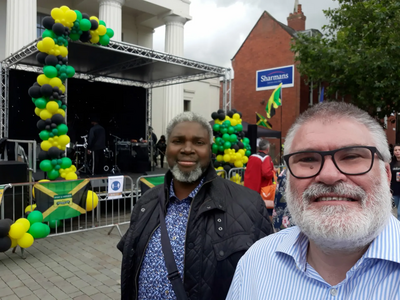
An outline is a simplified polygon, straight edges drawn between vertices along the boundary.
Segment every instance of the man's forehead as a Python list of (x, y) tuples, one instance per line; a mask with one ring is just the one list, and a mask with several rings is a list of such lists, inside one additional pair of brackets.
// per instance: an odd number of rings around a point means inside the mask
[(187, 134), (194, 135), (199, 135), (203, 136), (204, 135), (208, 136), (208, 132), (206, 128), (204, 128), (202, 124), (198, 123), (199, 122), (183, 121), (185, 122), (178, 123), (173, 129), (171, 133), (171, 136), (184, 135), (189, 135)]

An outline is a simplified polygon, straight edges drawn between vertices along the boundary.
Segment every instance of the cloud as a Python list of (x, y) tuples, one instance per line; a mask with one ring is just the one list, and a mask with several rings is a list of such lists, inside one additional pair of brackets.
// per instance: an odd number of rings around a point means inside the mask
[[(288, 24), (286, 19), (293, 10), (294, 6), (294, 0), (282, 0), (278, 1), (266, 0), (191, 0), (190, 11), (193, 20), (186, 23), (185, 27), (184, 46), (184, 56), (194, 60), (225, 67), (231, 68), (230, 61), (236, 53), (264, 11), (268, 11), (274, 18), (283, 23)], [(328, 22), (325, 17), (322, 11), (324, 9), (338, 7), (338, 3), (333, 0), (300, 0), (299, 2), (303, 4), (302, 9), (307, 18), (306, 24), (306, 28), (314, 28), (319, 29)], [(165, 27), (156, 29), (154, 36), (154, 49), (163, 51), (164, 47), (164, 43)]]

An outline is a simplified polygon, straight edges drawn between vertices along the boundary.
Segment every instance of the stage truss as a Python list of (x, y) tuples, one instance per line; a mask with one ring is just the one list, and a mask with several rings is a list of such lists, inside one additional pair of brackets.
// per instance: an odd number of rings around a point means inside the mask
[[(100, 46), (73, 42), (69, 42), (69, 65), (73, 66), (76, 71), (74, 78), (107, 83), (147, 88), (146, 98), (147, 108), (147, 116), (146, 137), (148, 134), (148, 128), (152, 123), (152, 88), (160, 87), (214, 78), (220, 78), (223, 82), (223, 107), (225, 111), (231, 110), (231, 70), (229, 69), (199, 62), (146, 48), (122, 42), (110, 41), (109, 46)], [(9, 70), (14, 69), (37, 73), (42, 73), (43, 66), (36, 61), (36, 55), (38, 51), (36, 45), (40, 38), (0, 62), (0, 138), (8, 137), (9, 127)]]

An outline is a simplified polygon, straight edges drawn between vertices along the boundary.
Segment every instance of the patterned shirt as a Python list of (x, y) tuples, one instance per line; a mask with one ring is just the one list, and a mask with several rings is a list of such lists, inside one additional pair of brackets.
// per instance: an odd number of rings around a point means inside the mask
[(334, 300), (362, 300), (366, 299), (377, 300), (391, 300), (400, 299), (400, 221), (391, 216), (387, 225), (353, 267), (348, 271), (344, 280), (336, 285), (332, 286), (323, 279), (307, 262), (308, 239), (297, 226), (286, 229), (262, 239), (253, 245), (240, 260), (235, 273), (233, 281), (228, 294), (227, 300), (262, 299), (319, 300), (325, 299)]
[[(161, 229), (158, 227), (149, 241), (140, 271), (138, 286), (138, 300), (147, 299), (151, 300), (158, 299), (175, 299), (175, 295), (171, 284), (167, 276), (168, 274), (164, 259), (164, 255), (162, 251), (161, 238)], [(166, 226), (172, 249), (178, 270), (182, 276), (184, 268), (184, 259), (187, 221), (189, 216), (191, 201), (203, 184), (204, 177), (195, 189), (191, 192), (187, 198), (180, 200), (175, 196), (173, 185), (173, 180), (171, 181), (169, 198), (169, 202), (167, 206), (167, 213), (165, 218)]]

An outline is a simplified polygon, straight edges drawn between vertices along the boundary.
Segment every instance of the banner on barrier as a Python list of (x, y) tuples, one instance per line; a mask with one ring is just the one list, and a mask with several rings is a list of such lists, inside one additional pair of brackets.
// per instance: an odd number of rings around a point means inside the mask
[(123, 185), (124, 176), (112, 176), (108, 177), (108, 199), (115, 199), (120, 198), (122, 197)]

